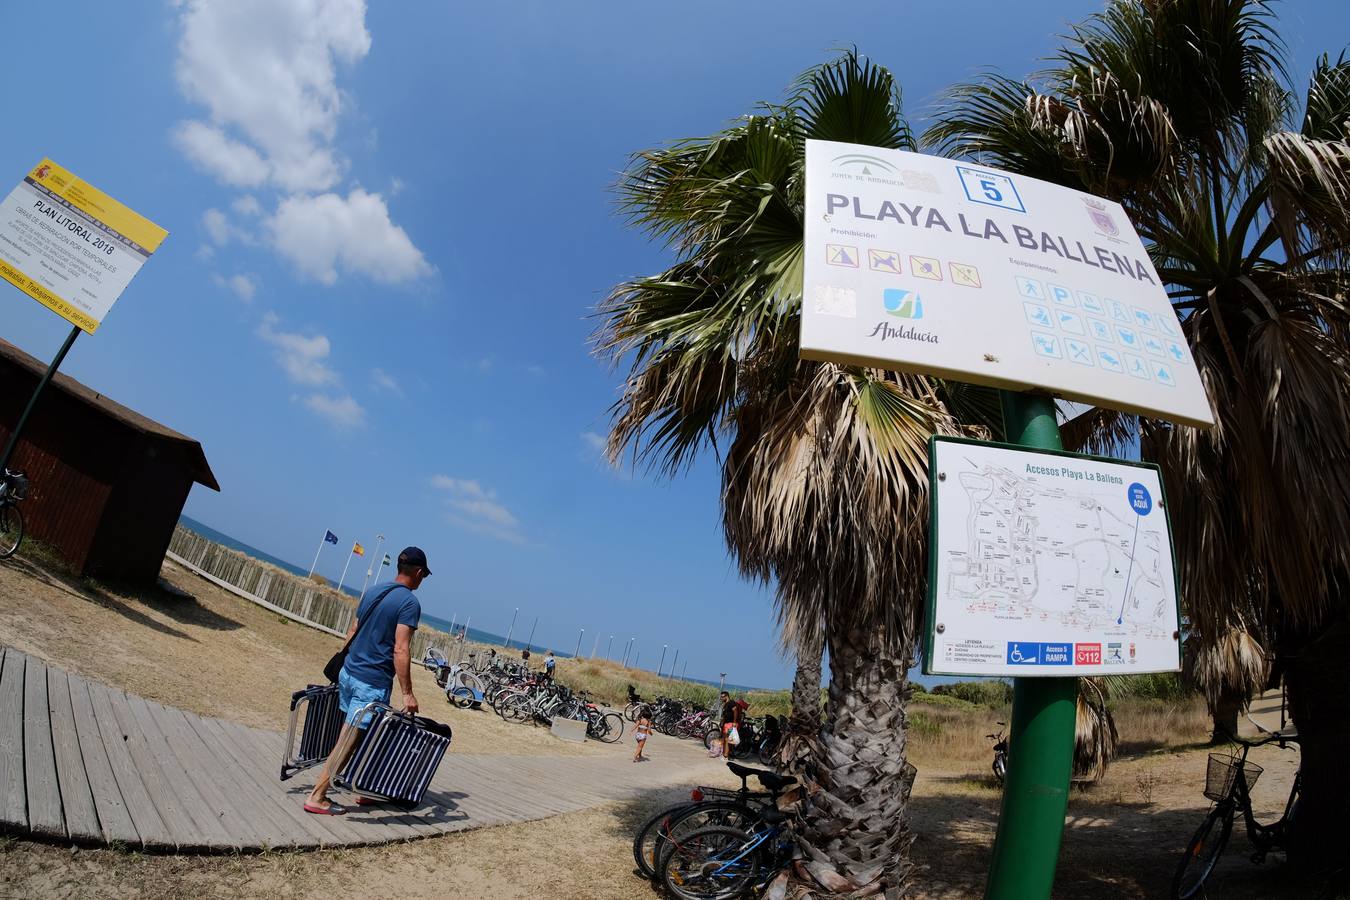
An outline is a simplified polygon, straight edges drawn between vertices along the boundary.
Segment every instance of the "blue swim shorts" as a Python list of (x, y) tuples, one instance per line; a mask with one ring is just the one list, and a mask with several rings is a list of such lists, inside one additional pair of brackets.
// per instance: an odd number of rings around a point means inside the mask
[(342, 711), (346, 716), (346, 724), (357, 727), (365, 727), (367, 723), (358, 721), (360, 711), (368, 704), (374, 702), (389, 703), (391, 688), (378, 688), (368, 684), (353, 676), (344, 667), (340, 673), (338, 684), (339, 688), (339, 704)]

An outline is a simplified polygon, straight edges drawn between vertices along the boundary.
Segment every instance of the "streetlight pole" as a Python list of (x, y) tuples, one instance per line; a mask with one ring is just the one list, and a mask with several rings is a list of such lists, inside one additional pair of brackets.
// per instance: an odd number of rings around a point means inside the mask
[(625, 646), (625, 648), (621, 663), (622, 666), (626, 667), (628, 662), (629, 653), (632, 646), (633, 640), (631, 637)]
[(667, 677), (673, 677), (673, 674), (675, 667), (678, 663), (679, 648), (676, 649), (674, 658), (672, 662), (672, 668), (670, 673)]
[(579, 658), (579, 652), (581, 644), (582, 638), (584, 635), (584, 628), (581, 628), (579, 635), (576, 650), (573, 654), (574, 658)]
[(529, 636), (527, 640), (527, 649), (532, 648), (532, 641), (535, 630), (537, 626), (538, 616), (536, 616), (532, 625)]
[(512, 619), (504, 645), (504, 648), (509, 648), (511, 637), (518, 612), (518, 608), (515, 608)]
[(682, 670), (681, 675), (681, 681), (686, 681), (688, 660), (686, 658), (686, 662)]
[(368, 567), (362, 589), (361, 600), (363, 600), (365, 595), (376, 564), (375, 560), (383, 558), (380, 555), (383, 543), (386, 539), (383, 534), (377, 534), (377, 542), (375, 552)]
[(727, 673), (721, 672), (719, 680), (719, 694), (724, 690), (724, 686), (725, 678)]
[(668, 645), (663, 644), (663, 650), (662, 654), (661, 659), (658, 665), (657, 674), (659, 679), (661, 672), (663, 666), (664, 660)]
[(596, 655), (596, 651), (598, 647), (598, 641), (601, 634), (597, 633), (593, 642), (593, 645), (591, 653), (589, 657), (590, 659), (594, 659)]
[(615, 635), (611, 634), (608, 641), (607, 648), (606, 659), (608, 660), (612, 659), (612, 648), (614, 636)]

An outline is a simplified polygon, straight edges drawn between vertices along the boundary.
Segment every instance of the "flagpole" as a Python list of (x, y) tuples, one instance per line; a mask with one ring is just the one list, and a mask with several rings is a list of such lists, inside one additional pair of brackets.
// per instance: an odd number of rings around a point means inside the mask
[(375, 559), (381, 559), (380, 564), (382, 568), (382, 561), (380, 554), (382, 544), (385, 539), (384, 534), (377, 534), (377, 545), (367, 570), (366, 577), (362, 587), (361, 600), (364, 599), (375, 564)]
[(326, 540), (328, 532), (327, 530), (324, 537), (321, 541), (317, 551), (308, 577), (312, 578), (312, 577), (317, 566), (317, 562), (322, 551), (323, 545), (328, 542)]
[(337, 587), (338, 592), (341, 593), (343, 584), (352, 558), (355, 556), (355, 543), (352, 549), (349, 553), (349, 557), (346, 564), (344, 566), (343, 572)]

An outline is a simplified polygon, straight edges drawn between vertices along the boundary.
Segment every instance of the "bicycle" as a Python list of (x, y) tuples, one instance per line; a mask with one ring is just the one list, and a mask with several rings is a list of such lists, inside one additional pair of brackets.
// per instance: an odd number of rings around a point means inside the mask
[[(635, 835), (633, 850), (638, 876), (660, 883), (661, 865), (671, 846), (680, 841), (683, 835), (712, 825), (750, 828), (762, 819), (764, 811), (775, 807), (779, 794), (797, 782), (795, 778), (728, 762), (728, 768), (742, 780), (738, 790), (698, 787), (691, 792), (691, 799), (662, 810), (645, 822)], [(750, 791), (748, 781), (753, 776), (767, 791)]]
[(1250, 790), (1264, 769), (1246, 760), (1251, 749), (1273, 743), (1285, 749), (1287, 744), (1299, 744), (1298, 736), (1276, 734), (1259, 741), (1248, 741), (1232, 737), (1233, 742), (1242, 746), (1240, 754), (1210, 753), (1204, 795), (1216, 803), (1188, 844), (1174, 876), (1170, 896), (1176, 900), (1187, 900), (1200, 894), (1206, 881), (1212, 873), (1230, 837), (1236, 813), (1241, 812), (1250, 843), (1256, 848), (1250, 857), (1253, 864), (1260, 864), (1272, 849), (1285, 849), (1289, 827), (1296, 813), (1300, 794), (1301, 773), (1296, 773), (1281, 819), (1269, 824), (1257, 823), (1253, 813)]
[(16, 552), (21, 543), (23, 535), (23, 518), (18, 505), (19, 501), (26, 499), (29, 486), (28, 478), (20, 471), (5, 469), (0, 481), (0, 559), (8, 559)]
[(685, 835), (672, 844), (661, 865), (662, 883), (669, 894), (682, 900), (731, 900), (763, 887), (792, 859), (792, 843), (785, 814), (775, 808), (765, 808), (753, 828), (746, 830), (732, 826), (718, 825), (699, 829)]
[[(991, 768), (999, 784), (1004, 785), (1006, 777), (1009, 743), (1003, 728), (1001, 727), (997, 734), (987, 734), (986, 738), (994, 741), (993, 750), (994, 755)], [(1006, 726), (1005, 722), (997, 722), (998, 726)]]

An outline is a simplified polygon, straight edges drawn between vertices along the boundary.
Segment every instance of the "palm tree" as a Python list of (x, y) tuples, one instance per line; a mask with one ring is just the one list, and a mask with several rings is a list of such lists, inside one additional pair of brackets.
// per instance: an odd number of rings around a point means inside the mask
[(1347, 356), (1347, 264), (1350, 240), (1350, 60), (1322, 57), (1299, 104), (1288, 79), (1273, 16), (1263, 0), (1119, 0), (1073, 29), (1047, 72), (1023, 82), (996, 73), (950, 91), (924, 141), (930, 147), (1115, 199), (1127, 208), (1166, 283), (1209, 396), (1217, 425), (1203, 430), (1099, 410), (1084, 444), (1106, 453), (1138, 438), (1142, 455), (1162, 465), (1176, 539), (1184, 601), (1195, 632), (1216, 646), (1235, 623), (1246, 622), (1270, 641), (1285, 674), (1293, 717), (1302, 735), (1303, 802), (1295, 826), (1296, 852), (1315, 863), (1334, 864), (1339, 855), (1340, 815), (1350, 802), (1350, 774), (1342, 760), (1350, 735), (1350, 604), (1346, 594), (1350, 560), (1350, 360)]
[(961, 433), (958, 422), (993, 423), (999, 416), (993, 392), (893, 372), (798, 360), (802, 281), (804, 141), (816, 138), (895, 148), (914, 147), (891, 73), (851, 53), (804, 74), (783, 104), (763, 108), (710, 136), (638, 153), (619, 184), (620, 199), (633, 224), (668, 243), (677, 258), (665, 272), (619, 284), (602, 305), (597, 352), (630, 369), (613, 414), (608, 450), (675, 475), (703, 451), (715, 451), (721, 462), (724, 533), (743, 574), (777, 584), (781, 616), (807, 629), (822, 627), (830, 670), (827, 704), (807, 788), (811, 798), (796, 830), (802, 862), (797, 875), (837, 893), (877, 891), (892, 897), (905, 889), (910, 833), (906, 811), (915, 769), (906, 762), (906, 703), (926, 582), (927, 438), (934, 433)]
[[(797, 663), (791, 690), (791, 710), (786, 729), (776, 755), (778, 763), (783, 769), (795, 775), (804, 775), (806, 766), (814, 760), (823, 718), (821, 687), (822, 677), (822, 656), (824, 648), (824, 631), (820, 622), (812, 622), (801, 628), (792, 618), (781, 621), (783, 646), (792, 648)], [(797, 608), (796, 604), (780, 602), (779, 609)]]

